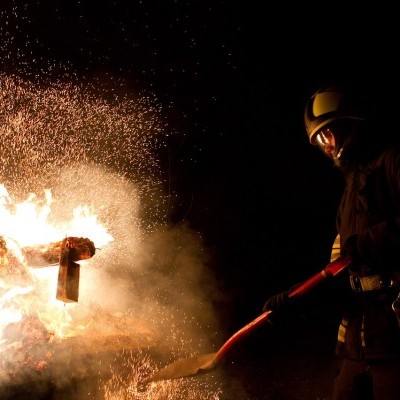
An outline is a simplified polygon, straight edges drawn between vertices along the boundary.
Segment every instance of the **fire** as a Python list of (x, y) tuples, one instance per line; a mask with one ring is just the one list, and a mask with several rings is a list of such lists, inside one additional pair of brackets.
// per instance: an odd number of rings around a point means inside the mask
[(85, 325), (73, 323), (70, 309), (63, 302), (56, 300), (55, 291), (57, 287), (58, 264), (32, 267), (24, 253), (24, 248), (56, 242), (60, 241), (67, 237), (88, 237), (100, 248), (114, 240), (108, 229), (99, 222), (99, 218), (91, 207), (87, 205), (78, 205), (72, 212), (71, 218), (66, 221), (55, 221), (52, 217), (52, 206), (55, 201), (50, 190), (45, 189), (42, 197), (30, 193), (26, 199), (19, 203), (15, 202), (4, 185), (0, 184), (0, 331), (0, 352), (15, 345), (13, 336), (10, 332), (10, 326), (23, 322), (23, 318), (34, 316), (44, 327), (50, 335), (47, 339), (52, 340), (75, 335), (85, 329)]
[(31, 246), (41, 244), (57, 241), (65, 237), (72, 236), (89, 237), (100, 247), (105, 245), (114, 239), (103, 225), (98, 221), (97, 216), (87, 205), (79, 205), (73, 211), (73, 217), (71, 220), (58, 225), (50, 222), (51, 208), (53, 201), (51, 190), (48, 189), (44, 190), (44, 198), (40, 199), (34, 194), (30, 194), (27, 199), (19, 203), (15, 203), (4, 185), (0, 183), (0, 235), (6, 240), (8, 238), (17, 243), (21, 247)]
[[(5, 289), (5, 293), (0, 297), (0, 327), (1, 333), (5, 327), (11, 323), (19, 322), (22, 318), (22, 309), (14, 309), (14, 307), (9, 307), (8, 304), (11, 300), (18, 296), (27, 294), (33, 290), (33, 286), (23, 287), (16, 287), (8, 289), (5, 286), (4, 282), (0, 281), (0, 287), (2, 290)], [(0, 340), (0, 344), (4, 340)]]

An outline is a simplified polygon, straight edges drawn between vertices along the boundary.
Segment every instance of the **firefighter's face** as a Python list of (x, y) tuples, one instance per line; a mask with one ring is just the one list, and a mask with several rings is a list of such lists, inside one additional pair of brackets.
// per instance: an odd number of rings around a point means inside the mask
[(316, 137), (316, 141), (318, 145), (324, 152), (328, 156), (336, 162), (340, 159), (341, 149), (338, 149), (337, 142), (334, 135), (333, 131), (329, 128), (322, 128), (318, 133)]

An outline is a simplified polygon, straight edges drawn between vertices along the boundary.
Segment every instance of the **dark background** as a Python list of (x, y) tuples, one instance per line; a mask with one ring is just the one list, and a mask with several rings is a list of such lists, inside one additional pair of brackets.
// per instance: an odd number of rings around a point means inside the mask
[[(304, 102), (321, 85), (329, 83), (347, 83), (360, 88), (379, 109), (374, 115), (386, 123), (396, 120), (397, 89), (396, 24), (391, 21), (393, 13), (388, 9), (358, 9), (351, 11), (339, 5), (335, 9), (323, 10), (285, 4), (280, 8), (261, 2), (227, 1), (108, 1), (39, 0), (25, 5), (15, 2), (1, 8), (8, 12), (16, 7), (16, 18), (10, 20), (11, 32), (15, 28), (17, 46), (23, 48), (29, 38), (29, 58), (34, 59), (38, 70), (50, 60), (69, 65), (78, 73), (90, 76), (111, 73), (122, 78), (135, 90), (150, 90), (163, 105), (171, 131), (167, 150), (161, 156), (169, 171), (168, 184), (178, 200), (172, 205), (170, 217), (172, 223), (187, 222), (192, 229), (202, 233), (221, 289), (229, 300), (217, 305), (225, 315), (226, 329), (234, 331), (259, 314), (265, 299), (320, 270), (329, 260), (330, 248), (335, 235), (335, 214), (342, 184), (340, 175), (320, 152), (309, 144), (303, 125)], [(319, 339), (318, 324), (313, 324), (304, 352), (310, 351), (310, 343)], [(256, 354), (259, 338), (256, 334), (248, 348)], [(13, 63), (5, 61), (6, 68), (12, 71)]]

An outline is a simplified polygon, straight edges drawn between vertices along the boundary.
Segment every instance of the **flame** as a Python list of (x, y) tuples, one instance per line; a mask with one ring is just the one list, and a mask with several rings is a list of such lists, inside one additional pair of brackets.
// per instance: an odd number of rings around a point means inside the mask
[[(0, 183), (0, 237), (4, 242), (2, 247), (0, 242), (0, 352), (10, 345), (10, 338), (4, 336), (7, 325), (18, 323), (26, 315), (35, 315), (51, 334), (53, 338), (63, 338), (75, 335), (87, 327), (83, 324), (74, 324), (70, 311), (63, 302), (56, 300), (55, 293), (57, 285), (58, 266), (30, 267), (23, 254), (23, 248), (29, 246), (43, 245), (60, 241), (67, 237), (87, 237), (94, 243), (97, 248), (102, 247), (114, 240), (104, 225), (99, 222), (98, 216), (89, 205), (79, 205), (73, 210), (71, 218), (66, 221), (52, 221), (52, 206), (54, 202), (51, 190), (46, 189), (41, 197), (34, 194), (29, 194), (26, 199), (19, 203), (15, 202), (4, 185)], [(11, 257), (13, 262), (18, 264), (17, 268), (9, 266)], [(85, 259), (80, 262), (85, 263)]]
[(51, 190), (47, 189), (44, 190), (44, 198), (40, 199), (35, 194), (31, 193), (26, 200), (19, 203), (15, 203), (4, 185), (0, 183), (0, 235), (5, 238), (9, 238), (18, 243), (20, 247), (31, 246), (39, 244), (44, 244), (56, 241), (68, 236), (72, 236), (89, 237), (98, 246), (103, 246), (114, 239), (107, 231), (103, 225), (99, 223), (97, 216), (89, 206), (85, 205), (78, 205), (74, 210), (72, 220), (62, 224), (56, 225), (49, 222), (53, 200)]
[[(9, 302), (17, 296), (27, 294), (33, 290), (32, 285), (27, 287), (16, 287), (5, 290), (5, 292), (0, 298), (0, 330), (2, 331), (8, 324), (18, 322), (22, 319), (22, 311), (20, 307), (16, 310), (12, 305), (10, 308)], [(5, 288), (4, 282), (0, 281), (0, 287), (1, 289)]]

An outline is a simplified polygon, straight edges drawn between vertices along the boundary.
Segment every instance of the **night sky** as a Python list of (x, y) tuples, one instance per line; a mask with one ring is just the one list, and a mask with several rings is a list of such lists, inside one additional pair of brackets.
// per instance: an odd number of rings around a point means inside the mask
[[(14, 2), (1, 8), (10, 16), (2, 29), (13, 37), (13, 46), (38, 70), (60, 63), (85, 76), (114, 75), (124, 80), (132, 91), (151, 91), (162, 105), (171, 131), (168, 147), (162, 157), (169, 172), (167, 179), (169, 189), (177, 198), (171, 210), (170, 221), (176, 224), (184, 221), (203, 236), (222, 289), (232, 295), (229, 307), (240, 320), (246, 321), (260, 311), (264, 300), (271, 294), (283, 289), (323, 267), (329, 258), (329, 248), (335, 235), (334, 218), (342, 181), (339, 174), (318, 150), (309, 145), (303, 126), (303, 109), (307, 97), (322, 84), (349, 82), (359, 85), (369, 93), (391, 93), (388, 83), (393, 84), (395, 67), (390, 50), (390, 23), (378, 31), (369, 15), (358, 18), (346, 12), (341, 18), (324, 16), (324, 24), (305, 10), (268, 10), (258, 5), (235, 1), (46, 1), (39, 0), (32, 2)], [(12, 72), (15, 67), (14, 60), (2, 60), (3, 68)], [(301, 11), (305, 17), (294, 17)]]

